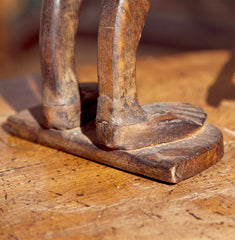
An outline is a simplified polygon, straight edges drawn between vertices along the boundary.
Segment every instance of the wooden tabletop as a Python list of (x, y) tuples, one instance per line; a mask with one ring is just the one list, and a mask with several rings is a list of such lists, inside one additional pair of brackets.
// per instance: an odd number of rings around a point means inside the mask
[[(4, 128), (6, 118), (17, 111), (39, 104), (41, 100), (40, 89), (40, 76), (29, 76), (0, 82), (0, 187), (0, 239), (24, 240), (31, 239), (129, 239), (234, 239), (235, 233), (235, 73), (235, 54), (231, 51), (208, 51), (173, 55), (158, 58), (148, 57), (139, 61), (137, 65), (138, 91), (141, 104), (163, 101), (176, 101), (187, 102), (204, 108), (208, 115), (209, 122), (220, 128), (224, 135), (225, 154), (222, 160), (202, 173), (194, 177), (175, 185), (171, 185), (138, 176), (109, 167), (59, 151), (32, 143), (9, 135)], [(96, 81), (96, 66), (84, 66), (79, 71), (79, 78), (81, 82)]]

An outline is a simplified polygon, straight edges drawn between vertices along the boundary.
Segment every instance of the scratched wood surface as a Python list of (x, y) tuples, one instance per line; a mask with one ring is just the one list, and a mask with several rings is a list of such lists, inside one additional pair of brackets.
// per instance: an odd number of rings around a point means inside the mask
[[(138, 90), (141, 104), (159, 101), (178, 101), (187, 102), (204, 108), (208, 115), (209, 122), (219, 127), (224, 134), (225, 148), (224, 158), (214, 166), (194, 177), (175, 185), (169, 185), (121, 171), (52, 149), (10, 136), (4, 129), (4, 122), (8, 116), (27, 107), (33, 106), (41, 102), (40, 89), (40, 84), (35, 76), (31, 76), (0, 82), (0, 187), (0, 239), (16, 239), (20, 240), (37, 239), (161, 239), (234, 239), (235, 233), (235, 78), (234, 74), (235, 66), (235, 54), (231, 51), (210, 51), (183, 54), (157, 58), (150, 57), (140, 60), (137, 65)], [(80, 69), (79, 76), (81, 82), (96, 81), (96, 66), (85, 66)]]

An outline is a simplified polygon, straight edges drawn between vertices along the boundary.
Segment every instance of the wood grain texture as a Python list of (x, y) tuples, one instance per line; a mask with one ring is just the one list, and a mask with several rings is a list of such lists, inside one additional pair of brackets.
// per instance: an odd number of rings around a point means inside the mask
[[(209, 122), (219, 127), (224, 134), (225, 146), (225, 154), (222, 160), (202, 173), (176, 185), (169, 185), (121, 171), (52, 149), (17, 138), (10, 135), (0, 128), (0, 152), (1, 156), (0, 165), (0, 239), (31, 239), (139, 239), (218, 239), (233, 240), (235, 233), (235, 210), (234, 206), (235, 192), (235, 117), (233, 113), (235, 108), (235, 100), (230, 93), (231, 89), (234, 85), (234, 75), (225, 82), (219, 77), (226, 69), (227, 64), (231, 59), (231, 53), (227, 51), (210, 51), (208, 52), (197, 52), (158, 58), (149, 57), (138, 62), (138, 73), (137, 78), (139, 94), (141, 104), (146, 104), (150, 102), (171, 101), (189, 102), (205, 109), (208, 114)], [(39, 83), (31, 75), (26, 78), (0, 82), (0, 117), (1, 125), (5, 122), (7, 117), (18, 111), (34, 106), (41, 102)], [(86, 82), (96, 79), (96, 66), (88, 66), (80, 69), (80, 82)], [(220, 103), (216, 108), (207, 102), (210, 87), (219, 87), (220, 91), (214, 92), (214, 102), (218, 97)], [(229, 75), (223, 73), (223, 78)], [(141, 81), (145, 75), (146, 81)]]

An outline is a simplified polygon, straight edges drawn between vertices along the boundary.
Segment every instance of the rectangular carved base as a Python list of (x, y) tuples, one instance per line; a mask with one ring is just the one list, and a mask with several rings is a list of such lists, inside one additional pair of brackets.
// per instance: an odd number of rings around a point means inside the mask
[(208, 124), (199, 132), (191, 137), (182, 140), (140, 149), (124, 151), (125, 150), (115, 150), (105, 149), (98, 145), (96, 138), (95, 124), (94, 120), (88, 123), (79, 128), (68, 131), (61, 131), (44, 129), (42, 126), (43, 115), (41, 107), (36, 107), (31, 109), (23, 111), (9, 118), (6, 125), (7, 130), (14, 135), (34, 142), (54, 148), (85, 158), (120, 169), (170, 183), (175, 183), (193, 176), (214, 164), (223, 157), (223, 138), (221, 132), (215, 127)]

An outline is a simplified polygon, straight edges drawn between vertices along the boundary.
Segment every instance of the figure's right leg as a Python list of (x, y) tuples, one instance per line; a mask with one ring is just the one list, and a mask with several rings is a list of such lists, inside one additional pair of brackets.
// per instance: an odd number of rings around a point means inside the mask
[(136, 124), (147, 119), (145, 113), (139, 104), (136, 89), (136, 55), (144, 23), (151, 4), (149, 0), (118, 0), (114, 1), (110, 0), (104, 0), (99, 29), (98, 46), (98, 69), (99, 91), (98, 109), (96, 119), (97, 135), (98, 139), (102, 144), (112, 148), (118, 148), (115, 139), (115, 132), (113, 130), (123, 126)]
[(175, 103), (156, 103), (140, 106), (138, 100), (136, 89), (136, 55), (144, 23), (151, 4), (151, 0), (104, 0), (99, 29), (98, 54), (98, 67), (99, 89), (98, 109), (96, 119), (96, 130), (99, 143), (107, 147), (114, 149), (134, 149), (152, 146), (164, 143), (175, 141), (190, 136), (203, 127), (206, 120), (206, 115), (202, 109), (187, 104)]

